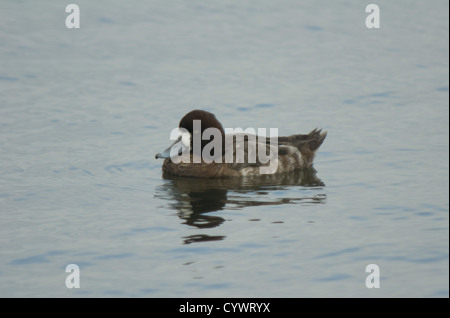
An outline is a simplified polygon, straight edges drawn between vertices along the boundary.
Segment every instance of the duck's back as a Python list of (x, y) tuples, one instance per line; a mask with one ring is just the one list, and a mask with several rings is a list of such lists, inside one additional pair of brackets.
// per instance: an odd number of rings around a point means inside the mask
[[(311, 168), (316, 153), (328, 133), (316, 129), (307, 134), (300, 134), (283, 137), (275, 137), (275, 139), (260, 137), (237, 134), (233, 135), (232, 142), (226, 144), (225, 153), (220, 162), (205, 163), (202, 158), (200, 163), (194, 163), (192, 153), (190, 163), (181, 163), (175, 164), (170, 159), (166, 159), (163, 165), (163, 171), (168, 175), (175, 175), (189, 177), (216, 178), (224, 177), (255, 176), (263, 174), (282, 173), (287, 173), (298, 169)], [(260, 147), (265, 149), (264, 160), (259, 152)], [(227, 160), (227, 154), (231, 156)]]

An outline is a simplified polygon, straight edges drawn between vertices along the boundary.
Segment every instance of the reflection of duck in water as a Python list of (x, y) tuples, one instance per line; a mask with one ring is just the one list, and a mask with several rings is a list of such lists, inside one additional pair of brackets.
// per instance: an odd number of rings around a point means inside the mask
[[(162, 169), (164, 173), (176, 176), (207, 178), (214, 178), (256, 176), (264, 174), (287, 173), (298, 169), (311, 168), (317, 151), (328, 133), (316, 129), (305, 135), (299, 134), (286, 137), (276, 137), (272, 138), (258, 137), (252, 134), (226, 134), (221, 124), (212, 113), (201, 110), (194, 110), (185, 115), (179, 123), (180, 135), (173, 145), (163, 152), (158, 154), (154, 157), (165, 159)], [(180, 158), (184, 153), (186, 161)], [(210, 140), (213, 135), (212, 145), (210, 145)], [(208, 139), (205, 141), (205, 133)], [(175, 160), (181, 159), (180, 163)]]
[[(285, 197), (271, 197), (271, 191), (296, 188), (297, 186), (319, 190), (325, 185), (316, 175), (316, 171), (312, 168), (309, 169), (297, 170), (287, 174), (270, 175), (248, 178), (206, 179), (176, 177), (164, 175), (167, 182), (157, 189), (156, 197), (167, 199), (172, 209), (176, 210), (180, 219), (184, 220), (184, 224), (202, 229), (217, 227), (226, 221), (220, 216), (206, 214), (210, 212), (220, 211), (224, 209), (233, 210), (239, 210), (249, 206), (259, 206), (293, 204), (304, 204), (325, 203), (326, 195), (322, 193), (316, 193), (312, 195), (309, 191), (297, 191), (295, 196)], [(209, 240), (219, 240), (225, 237), (223, 236), (194, 235), (185, 238), (185, 243)]]

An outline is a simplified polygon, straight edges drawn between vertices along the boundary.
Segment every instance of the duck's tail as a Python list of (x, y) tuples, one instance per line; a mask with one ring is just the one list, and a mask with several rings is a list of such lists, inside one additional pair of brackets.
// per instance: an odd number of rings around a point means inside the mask
[(307, 143), (309, 147), (312, 151), (316, 152), (320, 146), (321, 146), (327, 135), (327, 133), (326, 131), (322, 132), (322, 129), (315, 129), (308, 134)]
[(317, 151), (324, 141), (327, 135), (326, 131), (322, 132), (322, 129), (314, 129), (308, 134), (304, 134), (294, 135), (286, 137), (279, 137), (278, 141), (280, 145), (281, 144), (286, 143), (291, 145), (297, 147), (302, 155), (304, 162), (304, 167), (311, 167)]

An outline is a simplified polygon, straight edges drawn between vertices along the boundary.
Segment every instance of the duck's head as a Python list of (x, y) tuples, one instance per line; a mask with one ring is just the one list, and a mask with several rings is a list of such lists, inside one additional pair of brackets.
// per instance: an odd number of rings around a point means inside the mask
[[(181, 146), (178, 153), (179, 155), (186, 150), (189, 149), (190, 153), (199, 152), (194, 154), (201, 156), (204, 148), (214, 138), (219, 138), (216, 134), (220, 132), (220, 136), (222, 143), (222, 154), (224, 153), (225, 145), (225, 133), (222, 125), (212, 113), (202, 110), (193, 110), (185, 115), (180, 121), (178, 132), (177, 131), (178, 137), (170, 135), (172, 140), (176, 138), (175, 142), (163, 152), (156, 155), (155, 158), (164, 158), (162, 159), (170, 158), (170, 153), (173, 146), (177, 143), (181, 141)], [(219, 154), (214, 154), (214, 147), (210, 154), (212, 158)], [(194, 145), (194, 142), (198, 142), (200, 145)]]

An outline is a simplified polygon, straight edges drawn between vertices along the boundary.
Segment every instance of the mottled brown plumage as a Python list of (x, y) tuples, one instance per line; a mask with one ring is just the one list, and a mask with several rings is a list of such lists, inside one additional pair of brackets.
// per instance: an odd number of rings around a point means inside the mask
[[(278, 142), (277, 148), (273, 146), (274, 139), (263, 137), (257, 137), (256, 148), (249, 142), (250, 136), (244, 135), (241, 143), (234, 141), (232, 146), (232, 162), (226, 162), (225, 157), (225, 152), (231, 150), (225, 146), (225, 135), (223, 127), (213, 114), (202, 110), (194, 110), (185, 115), (180, 122), (179, 127), (187, 130), (191, 136), (191, 145), (190, 149), (191, 153), (186, 155), (184, 162), (175, 163), (169, 158), (165, 159), (162, 168), (165, 175), (170, 175), (188, 177), (217, 178), (226, 177), (231, 177), (254, 176), (261, 175), (261, 167), (268, 167), (274, 161), (276, 165), (275, 173), (284, 173), (299, 169), (311, 168), (317, 151), (326, 137), (327, 133), (319, 129), (315, 129), (308, 134), (300, 134), (282, 137), (271, 137), (277, 138)], [(215, 154), (215, 158), (213, 162), (207, 164), (201, 157), (201, 151), (194, 154), (192, 141), (196, 138), (200, 138), (206, 128), (216, 128), (220, 130), (222, 138), (222, 151), (219, 155)], [(270, 154), (270, 162), (261, 163), (258, 150), (259, 147), (264, 147), (266, 156)], [(237, 161), (237, 157), (242, 158), (242, 148), (245, 154), (244, 158), (248, 158), (250, 154), (254, 154), (256, 158), (256, 162), (250, 162), (247, 160), (242, 163)], [(201, 131), (194, 130), (193, 120), (201, 120)], [(209, 140), (201, 140), (201, 150), (211, 141)], [(231, 138), (236, 139), (236, 137), (243, 134), (236, 134)], [(158, 154), (156, 158), (163, 158), (162, 154)], [(199, 163), (195, 163), (194, 159), (198, 159)]]

